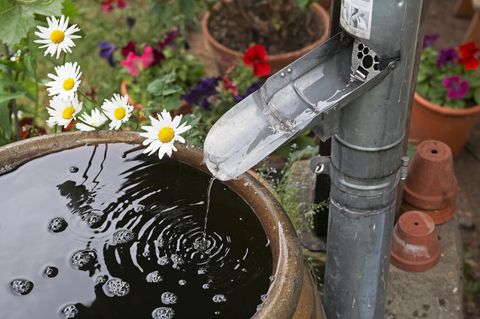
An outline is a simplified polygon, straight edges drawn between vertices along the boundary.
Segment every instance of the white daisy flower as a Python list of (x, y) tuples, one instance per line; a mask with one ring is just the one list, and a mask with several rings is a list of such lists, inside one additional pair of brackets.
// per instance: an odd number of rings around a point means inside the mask
[(59, 125), (65, 128), (70, 124), (73, 119), (75, 119), (76, 114), (81, 111), (82, 107), (82, 102), (79, 102), (76, 97), (70, 100), (63, 100), (56, 97), (50, 100), (50, 106), (46, 108), (50, 116), (47, 123), (51, 128), (55, 125)]
[(79, 116), (79, 120), (83, 122), (84, 123), (80, 123), (80, 122), (76, 124), (76, 128), (82, 131), (92, 131), (101, 126), (107, 121), (107, 117), (98, 109), (93, 109), (91, 113), (91, 115), (85, 114), (85, 113)]
[(44, 45), (39, 48), (46, 48), (44, 55), (50, 54), (52, 57), (56, 54), (57, 59), (62, 51), (66, 53), (71, 53), (71, 47), (76, 46), (72, 39), (81, 38), (81, 36), (73, 34), (81, 30), (75, 25), (68, 26), (69, 19), (62, 15), (60, 19), (58, 20), (54, 17), (47, 18), (48, 27), (37, 26), (38, 30), (34, 33), (41, 39), (33, 41)]
[(55, 67), (56, 74), (47, 74), (53, 81), (51, 81), (46, 84), (48, 93), (49, 96), (56, 95), (63, 100), (72, 100), (75, 96), (75, 94), (81, 82), (80, 77), (81, 75), (80, 68), (75, 61), (75, 63), (68, 62), (63, 65)]
[(114, 94), (112, 100), (105, 99), (102, 105), (102, 109), (106, 115), (111, 121), (109, 125), (110, 130), (114, 129), (115, 130), (119, 129), (122, 124), (128, 121), (131, 115), (133, 110), (133, 106), (128, 103), (128, 95), (122, 96), (118, 94)]
[(157, 150), (159, 151), (158, 155), (161, 160), (166, 153), (170, 157), (172, 154), (172, 150), (177, 151), (174, 145), (175, 142), (185, 143), (185, 139), (180, 135), (189, 130), (192, 126), (186, 125), (186, 122), (180, 124), (182, 117), (181, 115), (171, 118), (170, 113), (164, 110), (161, 114), (158, 114), (158, 120), (150, 116), (152, 126), (142, 126), (142, 129), (147, 131), (139, 134), (147, 139), (142, 143), (149, 146), (143, 151), (149, 155), (154, 154)]

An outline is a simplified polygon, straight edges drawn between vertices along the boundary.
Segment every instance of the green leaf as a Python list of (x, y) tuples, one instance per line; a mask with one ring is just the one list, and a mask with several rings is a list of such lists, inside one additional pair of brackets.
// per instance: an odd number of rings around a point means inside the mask
[(63, 15), (64, 15), (71, 18), (78, 16), (78, 11), (73, 2), (73, 0), (65, 0), (63, 4), (63, 9), (62, 11)]
[(4, 95), (0, 96), (0, 104), (5, 103), (13, 99), (19, 98), (20, 97), (24, 97), (25, 95), (25, 93), (23, 92), (19, 92), (11, 94), (7, 95)]
[(311, 1), (309, 0), (297, 0), (297, 4), (299, 8), (303, 11), (304, 11), (308, 8), (308, 4), (309, 5)]
[(26, 14), (22, 8), (23, 6), (17, 5), (13, 10), (8, 12), (5, 14), (0, 16), (0, 41), (10, 46), (17, 44), (22, 38), (24, 38), (30, 29), (35, 26), (35, 22), (33, 14)]
[(191, 20), (194, 18), (195, 10), (195, 5), (194, 1), (190, 0), (179, 0), (178, 4), (179, 2), (180, 11), (184, 13), (187, 19), (187, 20)]
[(35, 14), (49, 16), (61, 14), (62, 6), (62, 0), (35, 1), (31, 3), (17, 3), (13, 7), (11, 2), (15, 3), (15, 1), (7, 0), (4, 4), (2, 0), (2, 4), (0, 6), (0, 41), (10, 46), (17, 44), (22, 39), (26, 36), (29, 30), (36, 25), (35, 18)]
[(165, 98), (164, 97), (163, 103), (164, 101), (164, 108), (168, 111), (170, 111), (174, 110), (180, 106), (181, 102), (181, 101), (180, 97), (176, 96), (170, 96)]
[(8, 13), (14, 9), (16, 5), (16, 1), (14, 0), (3, 0), (1, 1), (0, 2), (0, 15), (3, 15)]
[(62, 14), (63, 0), (38, 0), (28, 4), (23, 5), (24, 9), (27, 13), (42, 15), (47, 16), (59, 16)]
[(474, 92), (474, 97), (475, 103), (476, 105), (480, 105), (480, 87), (477, 87)]
[(12, 135), (11, 126), (11, 115), (9, 110), (8, 105), (5, 101), (4, 103), (0, 103), (0, 145), (3, 145), (9, 143), (11, 139), (11, 133)]

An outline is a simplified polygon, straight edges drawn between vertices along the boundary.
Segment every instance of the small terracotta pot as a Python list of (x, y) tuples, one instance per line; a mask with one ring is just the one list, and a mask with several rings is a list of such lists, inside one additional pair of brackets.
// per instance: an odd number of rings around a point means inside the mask
[[(129, 103), (134, 106), (135, 109), (139, 110), (143, 109), (143, 104), (139, 103), (135, 103), (131, 97), (128, 93), (128, 88), (126, 80), (122, 80), (121, 82), (120, 89), (122, 95), (128, 95), (128, 104)], [(179, 115), (183, 115), (192, 113), (192, 108), (191, 104), (184, 100), (182, 100), (181, 103), (180, 107), (172, 112), (174, 116)]]
[(412, 109), (409, 137), (412, 139), (421, 141), (431, 139), (442, 141), (450, 147), (454, 156), (459, 155), (468, 138), (471, 130), (478, 119), (480, 112), (480, 105), (465, 109), (453, 109), (433, 104), (421, 96), (417, 93), (415, 93)]
[[(299, 50), (285, 53), (268, 55), (266, 59), (271, 67), (271, 73), (274, 73), (286, 66), (325, 41), (328, 37), (328, 32), (330, 20), (329, 14), (327, 12), (322, 6), (316, 3), (313, 3), (310, 8), (321, 19), (323, 26), (323, 33), (320, 35), (318, 40)], [(211, 16), (210, 12), (206, 12), (202, 18), (201, 25), (203, 35), (206, 40), (215, 53), (216, 57), (216, 62), (221, 70), (226, 70), (231, 65), (235, 63), (239, 63), (242, 61), (243, 53), (229, 48), (220, 43), (218, 40), (213, 37), (208, 28), (210, 15)]]
[(431, 269), (438, 263), (440, 256), (440, 245), (435, 230), (435, 224), (430, 216), (420, 211), (410, 211), (401, 215), (394, 229), (392, 240), (391, 262), (397, 267), (406, 271), (415, 272), (422, 272)]
[(410, 165), (407, 179), (404, 185), (404, 192), (403, 196), (404, 204), (404, 210), (414, 209), (423, 211), (431, 216), (437, 225), (449, 220), (453, 217), (456, 204), (456, 198), (458, 191), (458, 185), (454, 174), (452, 154), (450, 148), (445, 143), (438, 141), (424, 141), (418, 145), (416, 152)]

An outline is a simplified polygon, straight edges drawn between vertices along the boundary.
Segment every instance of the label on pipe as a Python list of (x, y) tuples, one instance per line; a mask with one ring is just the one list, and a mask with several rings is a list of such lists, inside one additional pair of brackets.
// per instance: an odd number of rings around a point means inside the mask
[(342, 27), (347, 31), (353, 35), (365, 39), (370, 39), (372, 18), (373, 4), (373, 0), (342, 0), (341, 12), (340, 21)]

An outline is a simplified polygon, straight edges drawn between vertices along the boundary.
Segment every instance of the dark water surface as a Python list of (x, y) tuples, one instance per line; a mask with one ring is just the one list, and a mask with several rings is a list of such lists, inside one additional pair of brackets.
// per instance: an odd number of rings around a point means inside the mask
[(260, 224), (247, 204), (238, 196), (218, 181), (214, 181), (206, 236), (203, 242), (206, 194), (209, 179), (207, 175), (170, 160), (159, 161), (157, 157), (148, 158), (125, 143), (84, 147), (53, 154), (32, 161), (0, 177), (0, 319), (106, 318), (153, 319), (190, 318), (250, 318), (269, 288), (272, 263), (270, 247)]

